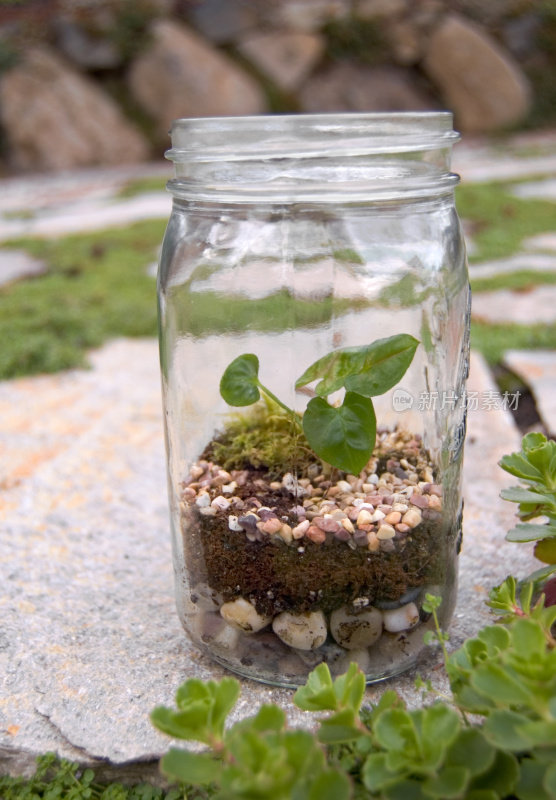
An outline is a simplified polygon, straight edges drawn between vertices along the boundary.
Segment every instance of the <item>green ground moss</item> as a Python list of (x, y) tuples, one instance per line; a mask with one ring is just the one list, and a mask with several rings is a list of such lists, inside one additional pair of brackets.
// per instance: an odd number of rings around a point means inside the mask
[(480, 184), (464, 184), (458, 187), (456, 197), (458, 212), (461, 218), (467, 221), (475, 249), (469, 260), (473, 263), (496, 259), (507, 258), (521, 249), (523, 240), (534, 235), (553, 231), (556, 214), (556, 203), (546, 200), (519, 198), (511, 193), (510, 184), (493, 182)]
[(20, 247), (48, 264), (48, 272), (40, 276), (10, 284), (0, 290), (0, 378), (6, 378), (61, 370), (86, 364), (86, 350), (101, 345), (110, 338), (121, 336), (156, 336), (157, 315), (155, 281), (147, 273), (148, 266), (154, 259), (164, 231), (164, 222), (141, 222), (130, 227), (52, 240), (29, 239), (11, 242), (10, 246)]

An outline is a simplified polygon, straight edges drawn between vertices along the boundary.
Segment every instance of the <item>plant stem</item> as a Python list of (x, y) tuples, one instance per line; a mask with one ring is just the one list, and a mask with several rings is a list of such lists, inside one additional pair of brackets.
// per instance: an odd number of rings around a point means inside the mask
[(289, 414), (297, 425), (300, 426), (299, 418), (299, 414), (290, 408), (285, 404), (272, 392), (266, 387), (257, 379), (257, 384), (260, 390), (262, 391), (274, 402)]

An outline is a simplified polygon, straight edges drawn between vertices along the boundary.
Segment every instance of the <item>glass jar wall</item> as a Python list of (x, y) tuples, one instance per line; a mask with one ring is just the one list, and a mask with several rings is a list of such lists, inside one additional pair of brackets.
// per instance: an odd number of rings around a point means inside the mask
[(191, 639), (214, 659), (239, 674), (277, 685), (299, 685), (318, 662), (326, 661), (335, 675), (356, 660), (371, 682), (411, 667), (423, 650), (423, 634), (432, 624), (422, 606), (427, 591), (441, 596), (440, 618), (446, 626), (454, 609), (461, 524), (460, 476), (465, 422), (464, 386), (468, 368), (469, 288), (464, 247), (453, 198), (457, 177), (449, 170), (451, 146), (457, 140), (449, 113), (291, 116), (177, 120), (172, 127), (173, 209), (163, 244), (159, 274), (160, 347), (177, 604), (180, 618)]

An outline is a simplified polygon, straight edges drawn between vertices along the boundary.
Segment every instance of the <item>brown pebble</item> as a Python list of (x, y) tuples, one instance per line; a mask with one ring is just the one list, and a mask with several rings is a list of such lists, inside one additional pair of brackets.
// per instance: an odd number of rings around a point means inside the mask
[(283, 523), (276, 517), (272, 518), (269, 518), (265, 521), (257, 525), (258, 528), (265, 533), (270, 534), (278, 533), (282, 529)]
[(425, 491), (432, 495), (436, 495), (440, 497), (442, 496), (442, 486), (437, 484), (427, 484), (424, 488)]
[(442, 509), (442, 505), (441, 498), (437, 495), (431, 494), (429, 497), (429, 509), (439, 511)]
[(404, 523), (401, 522), (397, 524), (396, 523), (395, 527), (397, 531), (403, 534), (407, 534), (411, 529), (412, 528), (408, 525)]
[(426, 509), (429, 505), (429, 498), (425, 495), (421, 495), (414, 493), (410, 499), (410, 504), (414, 505), (421, 509)]
[(321, 544), (325, 541), (326, 537), (325, 532), (315, 525), (310, 525), (305, 534), (306, 537), (311, 541), (317, 544)]
[(399, 511), (392, 511), (384, 517), (384, 522), (391, 525), (395, 525), (401, 521), (402, 516)]
[(372, 552), (377, 552), (380, 548), (380, 541), (374, 531), (370, 531), (367, 535), (367, 542), (368, 550)]
[(194, 489), (189, 488), (185, 488), (182, 493), (182, 496), (184, 500), (195, 500), (196, 496), (196, 493)]

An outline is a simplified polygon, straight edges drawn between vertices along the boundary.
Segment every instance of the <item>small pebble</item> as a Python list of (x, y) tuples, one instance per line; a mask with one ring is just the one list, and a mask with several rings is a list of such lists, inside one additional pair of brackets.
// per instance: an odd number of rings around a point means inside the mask
[(212, 507), (219, 510), (225, 510), (229, 507), (231, 503), (230, 499), (228, 499), (220, 495), (214, 498), (211, 503)]
[(416, 506), (421, 509), (427, 508), (429, 505), (429, 497), (426, 495), (422, 495), (414, 493), (410, 499), (410, 504)]
[(372, 552), (377, 552), (380, 548), (380, 541), (377, 536), (377, 534), (373, 531), (369, 531), (367, 534), (367, 542), (368, 550)]
[(419, 611), (415, 603), (409, 603), (396, 609), (383, 611), (383, 620), (385, 630), (393, 633), (397, 633), (411, 628), (418, 624), (419, 620)]
[(286, 544), (290, 544), (293, 539), (293, 534), (292, 529), (290, 525), (284, 522), (278, 532), (279, 535), (283, 540)]
[(391, 525), (394, 525), (400, 522), (402, 517), (401, 513), (398, 511), (392, 511), (384, 517), (384, 522)]
[(220, 613), (223, 619), (231, 625), (246, 633), (254, 633), (266, 627), (271, 621), (271, 617), (266, 616), (259, 614), (253, 604), (244, 598), (240, 597), (235, 600), (223, 604), (220, 609)]
[(333, 611), (330, 617), (330, 628), (332, 635), (338, 644), (348, 650), (363, 648), (372, 646), (381, 636), (383, 624), (382, 619), (382, 614), (379, 610), (372, 607), (368, 607), (361, 609), (356, 609), (351, 606), (345, 606)]
[(299, 650), (314, 650), (323, 645), (327, 637), (327, 629), (325, 616), (321, 610), (301, 614), (293, 614), (289, 612), (283, 612), (277, 615), (272, 622), (274, 633), (286, 644)]
[(196, 501), (196, 505), (200, 508), (209, 507), (211, 502), (209, 494), (206, 492), (201, 492), (197, 497)]
[(305, 534), (308, 539), (316, 544), (322, 544), (326, 539), (326, 533), (315, 525), (311, 524), (307, 530)]
[[(363, 509), (359, 511), (356, 522), (357, 526), (360, 527), (361, 525), (368, 524), (374, 521), (373, 516), (370, 511), (366, 509)], [(384, 514), (381, 515), (384, 517)], [(378, 512), (374, 512), (375, 514)]]
[(383, 524), (378, 528), (377, 535), (378, 540), (384, 540), (393, 539), (395, 535), (395, 528), (388, 524)]
[(238, 517), (231, 514), (228, 518), (228, 525), (229, 529), (235, 532), (243, 532), (243, 527), (239, 524)]
[(422, 519), (421, 511), (417, 508), (413, 509), (410, 508), (404, 515), (402, 518), (402, 522), (410, 527), (410, 528), (414, 528), (421, 523)]
[(257, 528), (263, 532), (272, 535), (270, 534), (280, 533), (283, 524), (277, 517), (273, 517), (261, 522), (257, 524)]
[(304, 520), (292, 529), (292, 535), (294, 539), (298, 539), (303, 538), (310, 526), (310, 520)]

